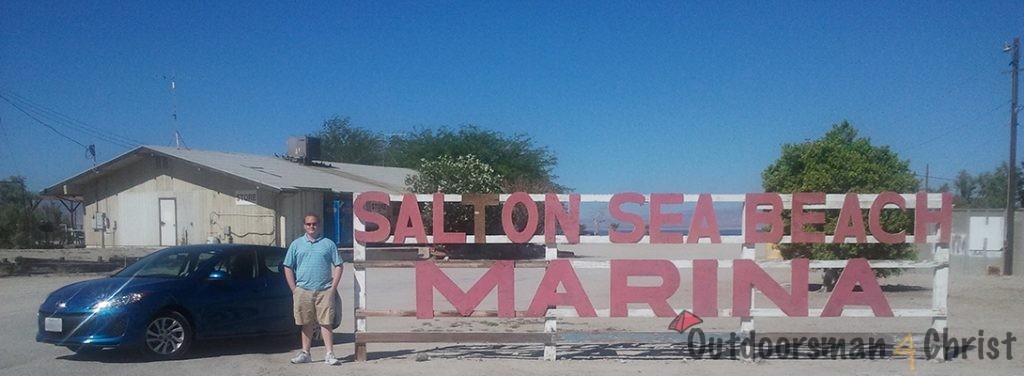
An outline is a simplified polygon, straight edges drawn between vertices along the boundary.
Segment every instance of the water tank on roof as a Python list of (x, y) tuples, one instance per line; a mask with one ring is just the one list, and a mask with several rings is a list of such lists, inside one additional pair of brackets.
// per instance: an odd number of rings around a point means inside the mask
[(293, 159), (302, 161), (304, 163), (308, 164), (313, 160), (320, 160), (320, 139), (315, 137), (310, 137), (290, 137), (288, 140), (288, 156)]

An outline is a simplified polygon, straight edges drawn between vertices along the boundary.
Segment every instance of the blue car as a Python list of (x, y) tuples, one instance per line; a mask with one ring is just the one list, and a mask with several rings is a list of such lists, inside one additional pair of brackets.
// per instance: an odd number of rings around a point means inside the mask
[(281, 264), (286, 252), (284, 248), (234, 244), (211, 244), (174, 247), (161, 250), (147, 256), (110, 277), (80, 282), (63, 287), (51, 293), (39, 307), (37, 341), (67, 347), (77, 352), (110, 348), (141, 349), (144, 353), (159, 359), (181, 358), (195, 340), (251, 336), (295, 334), (297, 330), (292, 313), (292, 296), (284, 276)]

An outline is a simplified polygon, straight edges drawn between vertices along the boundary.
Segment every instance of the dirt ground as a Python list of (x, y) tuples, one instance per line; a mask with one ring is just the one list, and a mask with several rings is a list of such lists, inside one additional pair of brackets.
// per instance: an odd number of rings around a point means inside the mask
[[(369, 344), (369, 362), (354, 363), (351, 310), (336, 333), (335, 353), (345, 359), (343, 366), (330, 367), (318, 363), (293, 366), (287, 362), (298, 348), (298, 340), (292, 337), (198, 343), (189, 359), (163, 362), (142, 362), (125, 353), (109, 352), (94, 356), (80, 356), (60, 347), (34, 342), (37, 306), (51, 290), (75, 281), (101, 277), (96, 275), (43, 275), (0, 279), (0, 375), (154, 375), (208, 373), (223, 375), (393, 374), (398, 375), (442, 374), (511, 374), (520, 375), (716, 373), (733, 374), (749, 372), (761, 375), (828, 374), (878, 375), (885, 374), (959, 375), (964, 374), (1024, 374), (1024, 278), (978, 275), (953, 275), (949, 292), (950, 335), (962, 337), (975, 336), (983, 329), (986, 337), (1003, 336), (1009, 331), (1021, 339), (1013, 344), (1012, 361), (1003, 352), (997, 360), (979, 360), (973, 351), (967, 358), (941, 363), (917, 359), (913, 373), (907, 359), (853, 360), (790, 360), (770, 359), (751, 362), (732, 360), (697, 360), (687, 357), (682, 349), (641, 343), (608, 346), (586, 345), (559, 345), (559, 360), (552, 362), (539, 360), (544, 348), (539, 345)], [(771, 319), (755, 319), (757, 331), (786, 332), (923, 332), (931, 325), (928, 318), (785, 318)], [(432, 320), (369, 318), (369, 331), (484, 331), (505, 332), (542, 331), (542, 321), (531, 319), (436, 319)], [(662, 259), (735, 258), (740, 254), (737, 246), (706, 246), (683, 249), (649, 246), (623, 250), (604, 245), (567, 247), (582, 259), (635, 258)], [(414, 309), (414, 294), (412, 269), (369, 269), (367, 278), (368, 309)], [(893, 308), (930, 308), (931, 278), (930, 271), (914, 271), (880, 281)], [(665, 331), (669, 320), (632, 318), (560, 319), (559, 331), (617, 330), (643, 332)], [(596, 309), (607, 308), (609, 298), (607, 269), (579, 270), (578, 274)], [(541, 270), (517, 270), (516, 307), (525, 310), (541, 277)], [(738, 318), (708, 318), (699, 326), (706, 331), (738, 331)], [(719, 301), (722, 307), (731, 306), (730, 270), (720, 269)], [(481, 270), (446, 270), (464, 290), (481, 274)], [(353, 293), (351, 265), (347, 265), (340, 293), (350, 310)], [(687, 307), (690, 295), (688, 274), (681, 273), (682, 286), (671, 301)], [(810, 292), (810, 308), (821, 308), (829, 294), (825, 292)], [(494, 309), (493, 295), (481, 304), (484, 309)], [(436, 309), (451, 309), (438, 294)], [(782, 284), (788, 280), (786, 273), (772, 272)], [(323, 357), (322, 347), (313, 350), (314, 359)], [(756, 307), (771, 306), (761, 297)], [(97, 253), (78, 255), (95, 260)], [(811, 283), (816, 282), (818, 274), (812, 270)], [(0, 257), (12, 257), (10, 253), (0, 252)]]

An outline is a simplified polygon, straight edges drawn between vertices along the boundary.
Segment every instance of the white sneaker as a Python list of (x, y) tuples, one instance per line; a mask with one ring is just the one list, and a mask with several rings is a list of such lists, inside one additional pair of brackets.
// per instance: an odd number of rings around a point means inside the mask
[(325, 357), (324, 364), (332, 366), (341, 364), (341, 360), (336, 358), (333, 353), (329, 352), (328, 352)]
[(309, 353), (308, 353), (304, 351), (300, 351), (298, 355), (291, 359), (289, 360), (293, 364), (297, 364), (308, 363), (312, 361)]

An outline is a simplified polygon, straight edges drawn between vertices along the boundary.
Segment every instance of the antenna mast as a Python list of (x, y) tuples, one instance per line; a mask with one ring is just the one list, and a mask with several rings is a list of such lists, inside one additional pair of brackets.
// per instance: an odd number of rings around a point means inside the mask
[(172, 98), (172, 125), (174, 132), (174, 142), (177, 149), (187, 148), (182, 137), (179, 129), (177, 109), (176, 88), (176, 74), (172, 72), (172, 76), (164, 76), (165, 79), (169, 79), (170, 83), (170, 90)]

